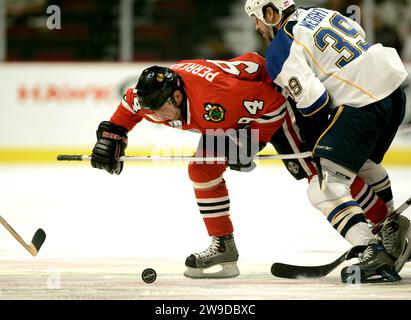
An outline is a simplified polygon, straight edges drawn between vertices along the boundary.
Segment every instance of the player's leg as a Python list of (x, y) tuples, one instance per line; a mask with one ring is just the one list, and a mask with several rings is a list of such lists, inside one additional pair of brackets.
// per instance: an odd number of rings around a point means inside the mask
[[(193, 184), (196, 200), (202, 217), (211, 240), (211, 245), (206, 249), (198, 253), (191, 254), (186, 260), (186, 267), (185, 276), (193, 278), (224, 278), (239, 276), (239, 270), (237, 266), (238, 254), (233, 235), (233, 226), (230, 217), (230, 200), (228, 190), (223, 175), (227, 167), (227, 164), (218, 164), (196, 163), (189, 163), (188, 170), (189, 176)], [(221, 270), (214, 272), (206, 270), (217, 265), (221, 266)], [(208, 152), (204, 152), (201, 147), (195, 156), (206, 156)], [(199, 141), (201, 146), (203, 141)], [(216, 154), (211, 151), (211, 155)]]
[[(311, 123), (302, 117), (299, 112), (288, 106), (283, 125), (272, 137), (270, 142), (279, 154), (283, 154), (300, 153), (308, 150), (308, 148), (312, 149), (318, 138), (312, 135), (305, 134), (305, 132), (310, 130)], [(357, 176), (350, 187), (351, 194), (355, 200), (363, 210), (366, 218), (370, 223), (375, 224), (383, 220), (387, 215), (387, 208), (383, 200), (375, 194), (375, 192), (365, 183), (363, 179)], [(318, 173), (310, 159), (292, 159), (290, 160), (283, 160), (285, 167), (295, 179), (310, 178)]]
[(317, 176), (313, 177), (310, 182), (309, 187), (307, 191), (310, 202), (325, 215), (327, 219), (338, 233), (354, 246), (365, 246), (365, 251), (358, 264), (355, 265), (354, 269), (347, 267), (342, 270), (342, 280), (345, 282), (353, 270), (359, 270), (362, 282), (368, 282), (371, 278), (378, 277), (379, 281), (397, 281), (399, 278), (395, 271), (394, 261), (386, 251), (383, 245), (379, 244), (377, 240), (371, 231), (361, 208), (353, 198), (350, 192), (351, 181), (355, 180), (355, 174), (343, 167), (333, 162), (326, 159), (321, 159), (321, 163), (323, 172), (327, 172), (328, 178), (327, 187), (325, 191), (321, 190)]
[[(272, 137), (271, 142), (278, 153), (290, 153), (303, 150), (303, 136), (308, 136), (303, 133), (310, 129), (307, 124), (305, 127), (303, 125), (297, 126), (298, 114), (293, 113), (293, 110), (289, 110), (285, 118), (286, 120), (280, 130)], [(308, 195), (313, 205), (323, 212), (327, 208), (322, 208), (322, 204), (327, 203), (327, 197), (315, 199), (317, 194), (321, 195), (321, 193), (315, 190), (318, 185), (318, 179), (315, 168), (311, 162), (305, 159), (294, 160), (290, 160), (284, 163), (287, 169), (297, 180), (305, 177), (314, 176), (314, 183), (310, 183)], [(348, 180), (341, 179), (344, 185), (341, 191), (333, 190), (337, 184), (332, 184), (331, 189), (334, 194), (327, 194), (331, 203), (325, 206), (332, 206), (333, 202), (340, 204), (344, 203), (343, 199), (347, 198), (349, 203), (353, 202), (350, 192), (351, 181), (356, 181), (354, 191), (361, 198), (365, 193), (368, 195), (368, 189), (364, 190), (359, 190), (361, 179), (355, 179), (355, 174), (348, 172), (351, 178)], [(367, 223), (363, 217), (362, 220), (366, 234), (369, 235), (369, 240), (374, 238), (370, 232)], [(349, 217), (353, 215), (354, 211), (358, 212), (362, 216), (361, 208), (357, 204), (355, 208), (351, 208)], [(358, 217), (347, 224), (346, 222), (342, 223), (347, 229), (353, 222), (358, 220)], [(313, 141), (305, 141), (305, 145), (312, 145)], [(332, 183), (333, 177), (328, 183)], [(345, 236), (345, 230), (341, 235)]]
[[(396, 269), (398, 272), (402, 268), (411, 252), (411, 225), (409, 219), (401, 215), (396, 218), (392, 221), (384, 226), (378, 234), (384, 246), (389, 254), (395, 258)], [(393, 211), (393, 198), (391, 188), (390, 180), (386, 171), (381, 164), (377, 164), (368, 159), (367, 161), (361, 169), (359, 174), (362, 175), (375, 190), (385, 202), (389, 212)]]
[[(406, 101), (405, 95), (403, 89), (398, 89), (380, 104), (378, 108), (381, 114), (388, 113), (385, 109), (394, 110), (387, 125), (383, 130), (370, 156), (370, 160), (367, 161), (360, 170), (359, 173), (364, 179), (386, 203), (389, 211), (394, 210), (394, 204), (390, 180), (387, 172), (381, 163), (383, 158), (391, 143), (404, 117)], [(394, 257), (397, 272), (401, 270), (411, 253), (411, 227), (410, 220), (404, 216), (399, 216), (383, 227), (378, 235), (389, 254)]]
[(356, 176), (353, 172), (327, 159), (321, 158), (321, 164), (323, 173), (327, 172), (328, 176), (327, 187), (325, 191), (320, 190), (318, 175), (314, 176), (310, 181), (307, 191), (308, 198), (313, 206), (320, 210), (335, 229), (349, 242), (354, 246), (361, 245), (367, 245), (372, 242), (377, 242), (369, 227), (362, 210), (358, 203), (352, 198), (350, 187)]
[[(315, 156), (320, 158), (322, 170), (328, 177), (327, 189), (323, 191), (319, 188), (318, 177), (312, 179), (308, 191), (311, 202), (324, 213), (335, 229), (347, 240), (353, 245), (366, 245), (366, 250), (359, 263), (354, 266), (361, 271), (361, 282), (379, 275), (381, 281), (394, 281), (400, 279), (395, 270), (394, 261), (386, 251), (383, 245), (379, 244), (369, 228), (362, 209), (351, 195), (349, 188), (356, 175), (368, 158), (378, 140), (381, 128), (386, 128), (388, 120), (381, 116), (374, 105), (360, 109), (349, 107), (342, 107), (338, 109), (334, 116), (332, 124), (319, 140), (314, 150)], [(343, 268), (342, 273), (343, 282), (350, 275), (348, 272), (349, 268)]]
[(372, 225), (374, 225), (384, 220), (387, 216), (389, 212), (387, 207), (385, 203), (374, 191), (361, 177), (357, 175), (350, 187), (350, 192), (353, 198), (358, 204), (362, 209), (367, 221)]

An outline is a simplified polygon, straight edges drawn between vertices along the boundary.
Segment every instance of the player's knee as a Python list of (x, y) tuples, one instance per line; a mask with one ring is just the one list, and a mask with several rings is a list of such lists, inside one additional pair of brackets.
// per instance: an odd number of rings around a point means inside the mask
[(368, 159), (364, 164), (360, 170), (358, 174), (369, 184), (371, 185), (382, 180), (383, 179), (388, 176), (388, 174), (384, 167), (383, 167), (381, 163), (377, 164), (372, 161)]
[(226, 165), (216, 164), (208, 164), (204, 163), (190, 162), (188, 166), (188, 174), (191, 181), (196, 182), (205, 182), (216, 179), (222, 176), (226, 169)]
[(192, 162), (193, 163), (189, 163), (188, 168), (188, 173), (191, 181), (198, 181), (203, 179), (199, 179), (204, 175), (204, 171), (202, 167), (202, 166), (196, 163)]
[(342, 166), (332, 161), (327, 159), (321, 158), (320, 161), (322, 169), (324, 176), (327, 172), (329, 182), (334, 182), (338, 183), (345, 184), (348, 186), (350, 186), (354, 180), (356, 176), (356, 174)]
[(349, 187), (347, 184), (335, 181), (329, 181), (327, 185), (327, 189), (324, 191), (321, 190), (319, 185), (318, 176), (314, 176), (311, 180), (308, 187), (307, 191), (307, 195), (309, 200), (312, 205), (326, 215), (333, 208), (346, 201), (351, 199), (351, 196)]
[(387, 172), (384, 167), (380, 164), (375, 163), (368, 159), (367, 161), (360, 170), (359, 174), (366, 182), (370, 187), (388, 206), (390, 211), (394, 211), (393, 202), (393, 196), (392, 192), (390, 179)]

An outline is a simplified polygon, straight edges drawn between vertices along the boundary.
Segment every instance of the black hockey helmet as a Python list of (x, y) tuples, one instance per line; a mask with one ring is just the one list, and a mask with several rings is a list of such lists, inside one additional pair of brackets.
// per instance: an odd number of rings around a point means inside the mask
[(140, 76), (136, 87), (139, 104), (142, 108), (155, 111), (161, 107), (173, 94), (176, 90), (180, 89), (182, 81), (180, 77), (172, 70), (170, 68), (158, 66), (153, 66), (144, 70)]

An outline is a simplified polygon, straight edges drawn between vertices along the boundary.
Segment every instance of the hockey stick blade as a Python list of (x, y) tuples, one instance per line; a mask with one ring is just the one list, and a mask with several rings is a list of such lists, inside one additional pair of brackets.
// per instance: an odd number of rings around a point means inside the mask
[(23, 239), (8, 223), (0, 214), (0, 224), (4, 226), (4, 227), (22, 246), (33, 256), (37, 256), (38, 253), (45, 240), (46, 236), (44, 230), (40, 229), (37, 230), (34, 235), (30, 244), (27, 244)]
[(34, 235), (30, 244), (29, 243), (29, 248), (31, 249), (30, 253), (34, 256), (36, 256), (45, 241), (46, 237), (46, 234), (42, 228), (38, 229)]
[[(325, 265), (315, 266), (300, 266), (281, 263), (274, 263), (271, 268), (271, 272), (274, 276), (284, 278), (294, 279), (303, 278), (320, 278), (326, 276), (346, 260), (349, 260), (355, 257), (365, 249), (365, 246), (356, 246), (347, 251), (334, 261), (330, 263)], [(373, 227), (372, 231), (374, 234), (378, 233), (382, 226), (386, 223), (392, 220), (396, 217), (403, 213), (411, 204), (411, 198), (410, 198), (394, 211), (384, 220), (379, 223)]]
[(321, 278), (327, 275), (345, 261), (356, 257), (365, 250), (366, 246), (356, 246), (343, 253), (343, 254), (334, 261), (330, 263), (325, 265), (313, 266), (300, 266), (281, 263), (274, 263), (271, 268), (272, 275), (277, 277), (284, 278), (292, 279), (307, 278)]

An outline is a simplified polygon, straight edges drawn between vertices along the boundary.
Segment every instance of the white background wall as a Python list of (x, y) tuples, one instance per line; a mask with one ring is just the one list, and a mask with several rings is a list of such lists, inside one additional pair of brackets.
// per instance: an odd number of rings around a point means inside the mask
[[(0, 108), (0, 148), (64, 148), (88, 148), (95, 144), (95, 132), (99, 123), (104, 120), (108, 120), (119, 104), (126, 89), (135, 85), (139, 75), (143, 69), (157, 63), (143, 64), (95, 64), (84, 63), (66, 64), (58, 63), (50, 64), (38, 63), (32, 64), (20, 63), (0, 64), (0, 94), (2, 101)], [(163, 126), (156, 125), (143, 121), (130, 134), (130, 148), (138, 149), (143, 148), (159, 148), (166, 152), (171, 151), (172, 146), (178, 146), (179, 150), (183, 147), (191, 150), (195, 145), (199, 137), (195, 134), (189, 134)], [(165, 62), (156, 64), (169, 65)]]
[[(71, 64), (55, 63), (10, 63), (0, 65), (0, 94), (1, 98), (0, 111), (0, 148), (72, 147), (91, 147), (95, 142), (95, 131), (99, 123), (103, 120), (108, 120), (121, 100), (123, 92), (129, 87), (134, 86), (142, 69), (157, 63), (143, 64), (128, 64), (75, 63)], [(148, 123), (144, 120), (130, 134), (130, 142), (129, 147), (137, 149), (150, 147), (167, 149), (171, 146), (181, 149), (191, 149), (196, 146), (197, 134), (184, 132)], [(158, 63), (165, 66), (170, 63)]]

